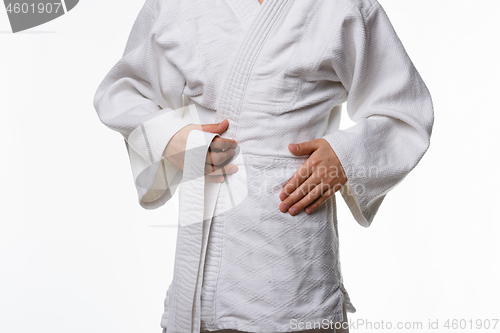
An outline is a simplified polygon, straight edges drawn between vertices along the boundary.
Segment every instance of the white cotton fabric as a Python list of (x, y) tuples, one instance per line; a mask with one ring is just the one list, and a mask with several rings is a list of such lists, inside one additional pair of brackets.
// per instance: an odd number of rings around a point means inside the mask
[[(141, 206), (147, 209), (158, 208), (171, 198), (184, 174), (162, 156), (167, 143), (183, 127), (192, 123), (213, 123), (228, 119), (229, 129), (220, 135), (238, 141), (239, 152), (234, 161), (240, 168), (236, 174), (226, 175), (224, 184), (205, 183), (203, 191), (199, 180), (182, 184), (174, 278), (168, 290), (161, 323), (164, 333), (181, 333), (228, 329), (250, 332), (294, 332), (289, 321), (343, 320), (342, 306), (352, 313), (356, 311), (344, 286), (339, 259), (338, 235), (335, 194), (309, 216), (303, 211), (294, 216), (279, 211), (279, 191), (308, 157), (292, 155), (287, 145), (324, 137), (338, 157), (349, 179), (340, 192), (356, 221), (364, 227), (370, 226), (384, 198), (418, 163), (429, 147), (434, 115), (430, 93), (404, 48), (381, 5), (375, 0), (264, 0), (262, 5), (256, 0), (147, 0), (135, 21), (122, 57), (112, 68), (97, 89), (94, 104), (101, 121), (124, 137)], [(342, 106), (345, 102), (347, 114), (356, 125), (339, 131)], [(204, 160), (196, 158), (183, 170), (195, 170)], [(186, 224), (189, 213), (200, 217)]]

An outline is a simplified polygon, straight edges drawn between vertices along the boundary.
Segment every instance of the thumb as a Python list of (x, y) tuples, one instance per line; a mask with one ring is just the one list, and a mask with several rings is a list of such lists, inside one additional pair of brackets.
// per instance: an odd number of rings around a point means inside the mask
[(222, 122), (218, 123), (201, 125), (202, 129), (202, 131), (214, 133), (222, 134), (227, 128), (229, 124), (228, 120), (226, 119), (225, 118)]
[(288, 147), (291, 152), (295, 155), (309, 155), (313, 153), (318, 148), (316, 143), (315, 140), (311, 140), (313, 141), (308, 141), (296, 144), (289, 144)]

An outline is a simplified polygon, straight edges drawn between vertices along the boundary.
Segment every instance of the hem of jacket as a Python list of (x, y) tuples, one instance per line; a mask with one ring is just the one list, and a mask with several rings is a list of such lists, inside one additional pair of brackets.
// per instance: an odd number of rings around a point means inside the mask
[[(290, 322), (281, 324), (261, 326), (241, 324), (238, 320), (232, 319), (221, 319), (223, 320), (218, 320), (216, 324), (202, 323), (201, 327), (201, 331), (236, 330), (242, 332), (265, 333), (278, 333), (303, 332), (305, 328), (290, 329), (291, 324)], [(337, 304), (333, 310), (331, 315), (321, 318), (307, 319), (308, 322), (321, 322), (326, 319), (330, 322), (341, 322), (345, 320), (343, 312), (345, 307), (346, 313), (355, 313), (356, 309), (351, 302), (347, 291), (342, 282), (340, 282), (336, 291), (338, 299)], [(168, 333), (168, 331), (162, 322), (163, 333)], [(290, 318), (291, 320), (295, 318)]]

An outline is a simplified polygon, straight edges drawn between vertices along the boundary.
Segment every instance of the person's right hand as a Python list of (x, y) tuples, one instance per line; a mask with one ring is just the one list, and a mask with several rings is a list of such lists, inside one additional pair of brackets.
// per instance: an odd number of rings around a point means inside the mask
[[(215, 137), (212, 141), (209, 147), (205, 164), (205, 180), (212, 182), (224, 182), (224, 174), (232, 174), (238, 171), (238, 167), (234, 164), (223, 165), (226, 161), (234, 156), (237, 143), (235, 140), (219, 137)], [(168, 143), (163, 153), (164, 157), (182, 171), (184, 167), (185, 150), (188, 137), (190, 133), (193, 129), (214, 133), (222, 134), (227, 128), (229, 124), (225, 118), (223, 121), (217, 124), (204, 124), (206, 125), (191, 124), (184, 127), (173, 136)]]

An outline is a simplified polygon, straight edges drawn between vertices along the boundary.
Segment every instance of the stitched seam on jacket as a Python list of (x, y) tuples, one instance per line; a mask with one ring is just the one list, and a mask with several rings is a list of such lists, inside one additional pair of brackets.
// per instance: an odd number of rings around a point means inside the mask
[(151, 5), (149, 0), (144, 3), (144, 7), (148, 12), (151, 16), (153, 20), (156, 20), (157, 16)]

